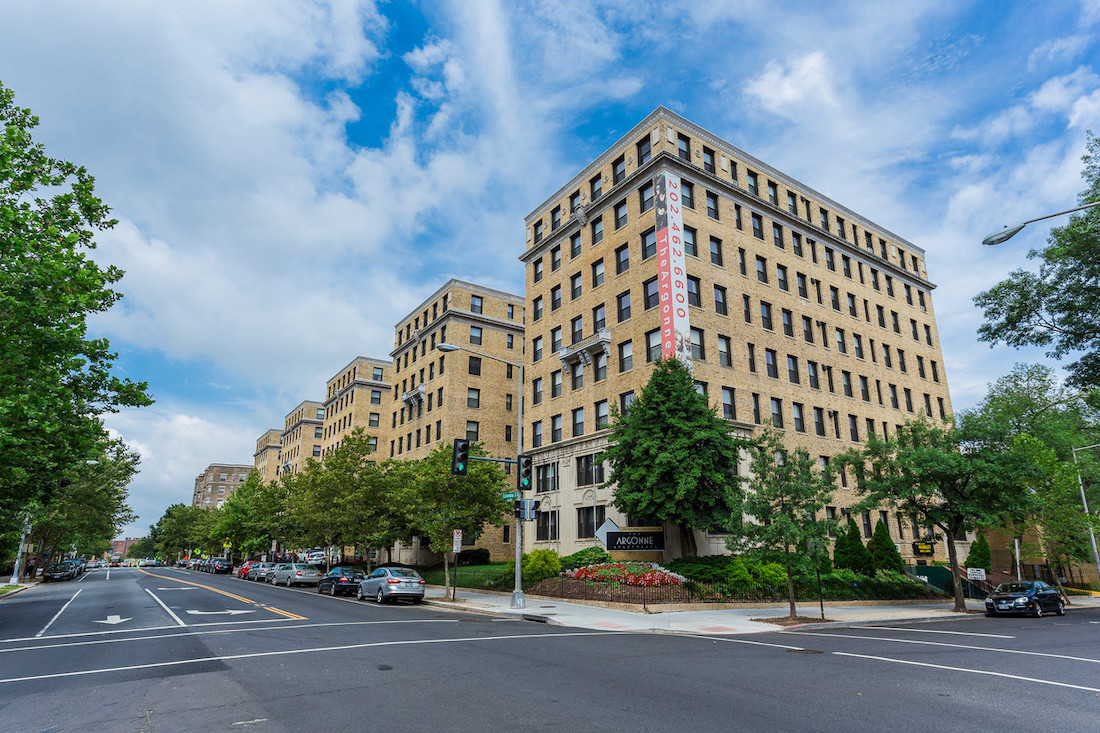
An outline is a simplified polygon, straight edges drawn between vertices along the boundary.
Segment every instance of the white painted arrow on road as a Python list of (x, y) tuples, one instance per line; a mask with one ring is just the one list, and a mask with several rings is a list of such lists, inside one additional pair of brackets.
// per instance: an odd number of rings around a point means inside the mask
[(254, 610), (238, 610), (229, 609), (221, 611), (212, 611), (190, 610), (186, 610), (186, 614), (197, 615), (234, 615), (254, 613)]
[(105, 620), (96, 620), (93, 622), (106, 624), (113, 625), (132, 620), (132, 618), (122, 618), (118, 615), (108, 615)]

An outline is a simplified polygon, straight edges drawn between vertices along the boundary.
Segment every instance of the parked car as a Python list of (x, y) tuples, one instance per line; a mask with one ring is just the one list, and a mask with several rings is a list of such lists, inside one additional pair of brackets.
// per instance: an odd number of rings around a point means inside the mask
[(319, 569), (312, 565), (301, 563), (284, 563), (276, 566), (271, 576), (271, 582), (276, 585), (282, 583), (289, 587), (300, 584), (315, 584), (319, 582), (321, 575)]
[(251, 565), (248, 570), (246, 577), (247, 580), (256, 581), (266, 581), (269, 576), (275, 567), (275, 563), (271, 562), (259, 562)]
[(359, 583), (366, 575), (364, 568), (352, 566), (339, 566), (331, 568), (328, 573), (321, 577), (318, 583), (318, 593), (327, 593), (333, 596), (340, 595), (352, 595), (356, 590)]
[(246, 578), (249, 569), (260, 562), (256, 560), (249, 560), (241, 563), (237, 568), (235, 572), (236, 576), (241, 579)]
[(228, 574), (232, 572), (233, 565), (227, 558), (218, 557), (211, 560), (209, 567), (209, 572), (216, 574)]
[(75, 570), (71, 564), (61, 564), (49, 565), (43, 573), (42, 578), (43, 582), (47, 582), (57, 580), (71, 580), (76, 577)]
[(63, 561), (59, 564), (65, 565), (71, 568), (73, 572), (73, 577), (76, 577), (84, 573), (84, 565), (81, 561), (73, 559)]
[(400, 598), (410, 598), (415, 605), (423, 601), (425, 590), (425, 581), (415, 570), (401, 567), (382, 567), (373, 571), (359, 583), (356, 594), (357, 598), (361, 600), (368, 597), (373, 598), (379, 603), (383, 603), (388, 600)]
[(1042, 581), (1015, 581), (1000, 584), (985, 600), (987, 615), (992, 616), (1000, 614), (1031, 614), (1040, 618), (1047, 610), (1060, 616), (1065, 614), (1065, 602), (1057, 589)]

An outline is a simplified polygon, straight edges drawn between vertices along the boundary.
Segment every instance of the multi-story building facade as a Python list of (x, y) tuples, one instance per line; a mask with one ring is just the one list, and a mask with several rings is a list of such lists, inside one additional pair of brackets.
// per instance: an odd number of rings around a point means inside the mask
[(323, 402), (307, 400), (300, 403), (286, 416), (280, 441), (281, 445), (281, 465), (278, 473), (296, 473), (303, 469), (308, 458), (320, 459), (322, 455), (324, 412)]
[(269, 429), (257, 439), (253, 467), (263, 484), (277, 479), (279, 474), (281, 447), (282, 431), (277, 429)]
[(387, 432), (384, 421), (391, 400), (390, 393), (391, 386), (388, 376), (392, 364), (384, 360), (358, 356), (327, 381), (321, 449), (322, 455), (326, 455), (340, 445), (345, 436), (357, 428), (362, 428), (368, 437), (372, 451), (377, 452), (384, 445)]
[[(390, 403), (388, 457), (405, 459), (423, 458), (440, 442), (448, 443), (461, 436), (482, 443), (490, 456), (514, 458), (519, 453), (518, 417), (524, 330), (524, 297), (457, 280), (449, 280), (396, 325), (392, 367), (392, 397)], [(512, 552), (511, 528), (487, 528), (475, 544), (488, 548), (494, 557), (506, 557)], [(446, 354), (436, 348), (446, 342), (463, 348)]]
[[(624, 526), (645, 521), (622, 516), (611, 506), (612, 490), (600, 488), (605, 476), (601, 460), (612, 405), (625, 412), (647, 381), (655, 359), (677, 352), (675, 341), (662, 335), (662, 298), (670, 294), (662, 280), (658, 241), (664, 223), (682, 240), (686, 273), (680, 284), (688, 306), (676, 326), (682, 329), (682, 354), (691, 361), (698, 390), (744, 435), (769, 421), (782, 430), (788, 447), (803, 446), (823, 463), (872, 434), (893, 434), (900, 423), (921, 416), (939, 419), (952, 412), (922, 249), (666, 109), (659, 108), (526, 217), (526, 303), (529, 316), (526, 358), (526, 445), (535, 458), (536, 497), (542, 504), (530, 547), (550, 547), (566, 555), (595, 543), (594, 532), (607, 517)], [(914, 533), (928, 532), (887, 508), (855, 518), (868, 538), (880, 515), (909, 560)], [(847, 476), (840, 480), (828, 515), (841, 517), (855, 501)], [(700, 553), (725, 552), (723, 535), (695, 533)], [(666, 555), (679, 555), (678, 532), (666, 531)]]
[(253, 465), (239, 464), (221, 464), (215, 463), (208, 466), (195, 480), (192, 505), (210, 509), (220, 508), (239, 486), (244, 483), (248, 475), (253, 469)]

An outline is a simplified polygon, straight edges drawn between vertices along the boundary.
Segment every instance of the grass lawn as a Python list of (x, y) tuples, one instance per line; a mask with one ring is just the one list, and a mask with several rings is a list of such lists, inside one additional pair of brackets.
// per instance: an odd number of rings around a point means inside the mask
[(5, 584), (5, 585), (0, 586), (0, 596), (1, 596), (11, 591), (19, 588), (21, 586), (15, 585), (9, 585)]
[[(508, 589), (512, 587), (513, 575), (507, 572), (510, 564), (506, 561), (477, 565), (461, 565), (456, 568), (452, 566), (450, 570), (451, 583), (456, 587), (497, 590)], [(418, 570), (428, 584), (437, 585), (444, 585), (444, 574), (442, 566)]]

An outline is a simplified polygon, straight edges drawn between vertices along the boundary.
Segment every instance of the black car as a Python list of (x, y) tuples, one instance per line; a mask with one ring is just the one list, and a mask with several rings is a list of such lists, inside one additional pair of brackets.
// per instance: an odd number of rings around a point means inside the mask
[(338, 566), (330, 569), (328, 573), (321, 578), (318, 584), (318, 593), (327, 593), (333, 596), (338, 595), (352, 595), (356, 590), (360, 581), (366, 576), (363, 568), (352, 566)]
[(1061, 616), (1065, 614), (1065, 602), (1057, 589), (1042, 581), (1016, 581), (1000, 584), (985, 600), (987, 615), (992, 616), (1002, 614), (1031, 614), (1038, 617), (1049, 611)]
[(66, 563), (64, 564), (56, 564), (48, 566), (43, 573), (42, 578), (43, 582), (47, 582), (59, 580), (72, 580), (76, 575), (75, 568), (71, 565)]
[(206, 570), (211, 573), (218, 574), (227, 574), (231, 572), (232, 568), (232, 564), (225, 558), (214, 558), (209, 563)]

